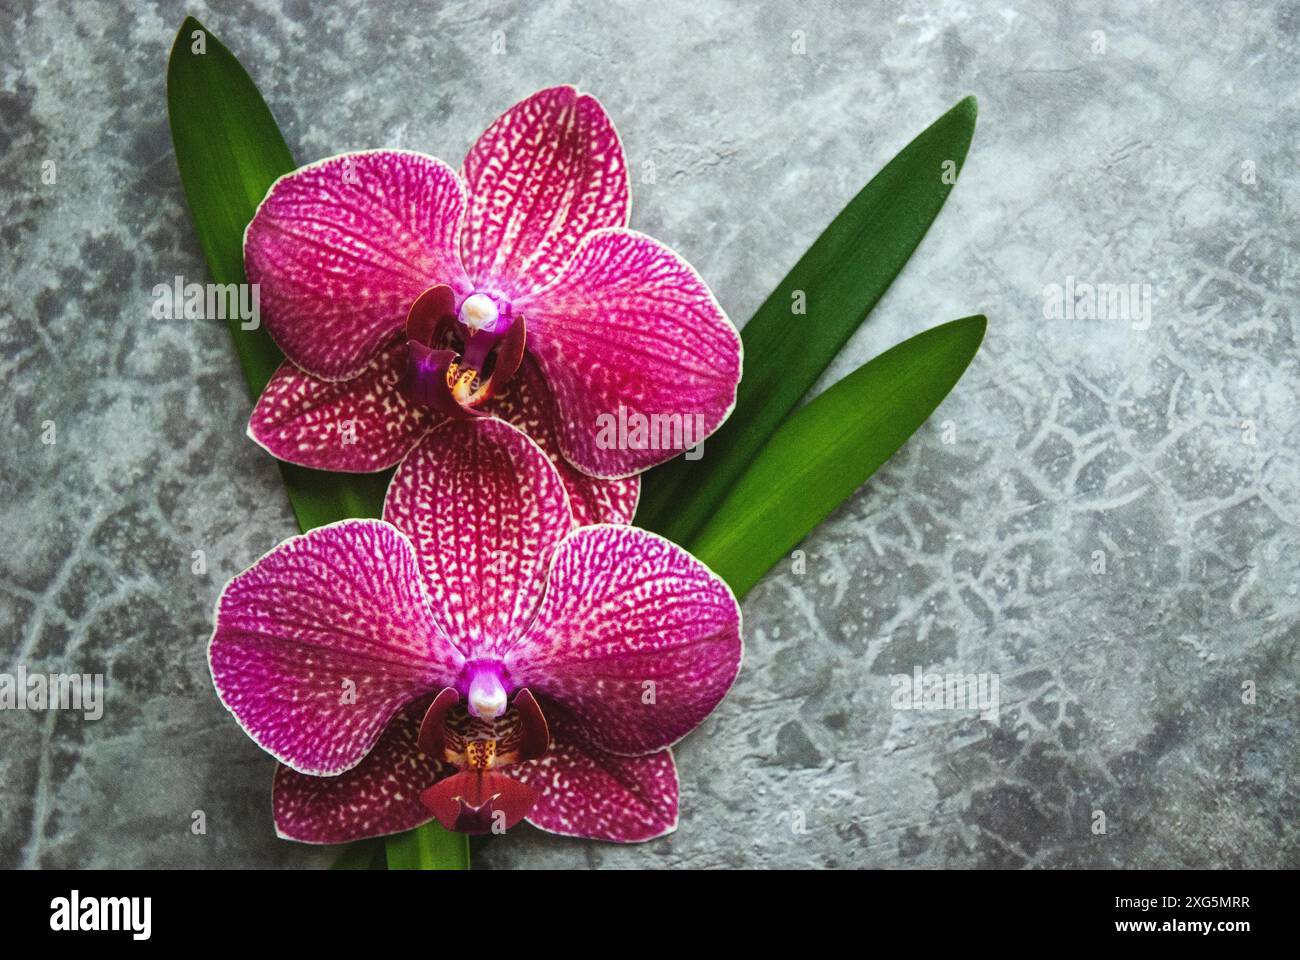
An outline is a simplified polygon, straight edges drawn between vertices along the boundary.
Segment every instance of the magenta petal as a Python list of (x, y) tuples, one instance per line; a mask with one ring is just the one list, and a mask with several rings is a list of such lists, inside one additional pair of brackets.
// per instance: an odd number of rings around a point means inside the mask
[(259, 285), (261, 315), (268, 331), (294, 364), (319, 377), (332, 380), (348, 379), (361, 373), (380, 348), (404, 325), (410, 307), (423, 290), (439, 282), (462, 288), (466, 284), (456, 248), (466, 199), (458, 174), (436, 158), (406, 151), (374, 151), (340, 155), (304, 167), (275, 181), (245, 233), (244, 254), (248, 281)]
[(333, 775), (351, 768), (367, 754), (395, 713), (413, 699), (455, 681), (464, 660), (438, 627), (423, 591), (414, 549), (396, 528), (379, 520), (344, 520), (287, 540), (227, 585), (218, 604), (215, 630), (209, 646), (209, 663), (218, 695), (251, 738), (282, 762), (305, 774)]
[(505, 386), (503, 394), (486, 402), (481, 409), (504, 419), (523, 430), (545, 451), (560, 474), (568, 493), (575, 522), (579, 525), (599, 523), (630, 523), (635, 513), (640, 493), (640, 477), (636, 476), (618, 480), (604, 480), (589, 476), (573, 467), (561, 454), (551, 393), (534, 360), (526, 355), (518, 372)]
[(396, 386), (407, 368), (406, 343), (400, 338), (382, 350), (360, 375), (348, 381), (327, 381), (316, 378), (285, 361), (275, 373), (257, 401), (248, 426), (249, 436), (278, 459), (316, 469), (358, 473), (379, 471), (395, 465), (438, 418), (405, 398)]
[(742, 653), (739, 606), (725, 583), (686, 551), (658, 535), (630, 527), (603, 525), (576, 529), (556, 550), (542, 606), (525, 636), (506, 653), (505, 664), (514, 683), (560, 703), (572, 713), (585, 738), (600, 749), (619, 754), (643, 754), (662, 749), (681, 738), (703, 720), (722, 699), (737, 675)]
[[(556, 400), (562, 452), (579, 470), (600, 477), (627, 476), (679, 455), (711, 434), (731, 412), (741, 372), (741, 343), (737, 331), (697, 272), (674, 252), (650, 238), (627, 230), (605, 230), (588, 236), (557, 284), (515, 305), (529, 318), (529, 350), (537, 357)], [(637, 435), (637, 417), (645, 417), (648, 429)]]
[(388, 490), (383, 517), (401, 529), (415, 546), (435, 617), (468, 658), (494, 655), (520, 635), (531, 619), (541, 599), (547, 566), (557, 543), (571, 530), (573, 521), (562, 481), (542, 450), (521, 431), (497, 418), (472, 421), (448, 421), (430, 431), (401, 463)]
[(405, 831), (432, 820), (432, 813), (419, 801), (421, 792), (436, 781), (455, 773), (455, 767), (435, 760), (418, 750), (415, 738), (425, 706), (423, 699), (407, 706), (392, 719), (370, 752), (358, 765), (340, 775), (329, 777), (304, 775), (282, 765), (277, 766), (272, 793), (272, 804), (278, 836), (307, 843), (341, 843)]
[(512, 298), (537, 290), (557, 277), (586, 233), (599, 228), (627, 225), (630, 206), (627, 167), (622, 145), (610, 119), (596, 99), (567, 85), (542, 90), (510, 108), (485, 131), (467, 155), (462, 170), (470, 194), (460, 246), (465, 267), (477, 288), (490, 290)]
[(678, 809), (678, 780), (672, 753), (666, 749), (645, 756), (627, 757), (606, 753), (590, 745), (560, 707), (548, 701), (544, 707), (553, 729), (552, 747), (541, 759), (512, 766), (508, 771), (513, 778), (536, 789), (538, 797), (526, 820), (541, 829), (563, 835), (625, 843), (646, 841), (670, 833), (676, 828)]

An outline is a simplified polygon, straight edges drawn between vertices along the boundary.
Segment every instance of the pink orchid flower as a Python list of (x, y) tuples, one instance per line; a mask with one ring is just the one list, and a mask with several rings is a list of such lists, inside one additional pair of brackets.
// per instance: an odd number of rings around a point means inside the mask
[(249, 735), (280, 761), (272, 791), (278, 834), (304, 842), (335, 843), (410, 829), (434, 818), (450, 829), (472, 832), (506, 829), (522, 819), (555, 833), (624, 842), (647, 840), (671, 831), (676, 825), (678, 782), (669, 747), (704, 720), (732, 686), (742, 655), (739, 607), (725, 583), (685, 551), (655, 534), (617, 523), (577, 526), (562, 479), (543, 450), (524, 433), (498, 418), (438, 425), (396, 470), (381, 520), (345, 520), (288, 540), (231, 581), (220, 598), (208, 657), (217, 693)]
[(583, 521), (629, 521), (639, 492), (636, 474), (700, 442), (720, 425), (733, 407), (742, 364), (739, 335), (703, 280), (678, 254), (651, 238), (628, 229), (630, 194), (626, 157), (613, 124), (598, 101), (569, 85), (542, 90), (506, 111), (475, 143), (458, 173), (434, 157), (395, 149), (346, 154), (306, 166), (275, 182), (247, 229), (244, 248), (248, 280), (259, 285), (261, 312), (267, 329), (288, 358), (259, 399), (249, 425), (249, 435), (279, 459), (332, 471), (369, 472), (393, 466), (441, 421), (496, 414), (522, 426), (553, 456)]

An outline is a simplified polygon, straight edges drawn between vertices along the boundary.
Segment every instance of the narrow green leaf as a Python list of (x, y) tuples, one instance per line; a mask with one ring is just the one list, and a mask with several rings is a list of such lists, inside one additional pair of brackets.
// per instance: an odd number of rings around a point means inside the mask
[[(167, 72), (168, 113), (176, 158), (189, 209), (213, 280), (223, 284), (245, 282), (242, 247), (244, 231), (272, 182), (296, 166), (277, 124), (251, 78), (231, 52), (194, 17), (185, 18), (171, 51)], [(391, 472), (369, 475), (333, 474), (281, 463), (280, 470), (299, 525), (303, 531), (349, 517), (379, 517)], [(468, 848), (463, 839), (433, 824), (393, 841), (402, 857), (433, 866), (461, 868), (468, 866)], [(264, 329), (244, 330), (237, 318), (229, 322), (250, 394), (256, 398), (282, 360), (282, 354)]]
[(411, 831), (389, 838), (386, 843), (388, 870), (469, 869), (469, 848), (467, 835), (447, 831), (434, 822)]
[(691, 551), (717, 571), (740, 597), (893, 454), (920, 427), (960, 378), (982, 341), (986, 324), (984, 316), (972, 316), (937, 326), (899, 344), (865, 364), (786, 419), (766, 443), (690, 545)]
[[(242, 244), (244, 230), (273, 181), (297, 166), (271, 114), (251, 78), (230, 51), (193, 17), (187, 17), (179, 30), (170, 55), (167, 74), (168, 113), (177, 162), (191, 215), (213, 279), (218, 283), (245, 283)], [(252, 395), (258, 395), (282, 359), (281, 353), (264, 329), (242, 330), (238, 319), (229, 322)]]
[[(680, 457), (645, 475), (637, 523), (685, 544), (698, 531), (773, 432), (815, 382), (896, 277), (939, 212), (966, 157), (976, 121), (976, 99), (968, 96), (931, 125), (884, 167), (842, 211), (742, 329), (745, 362), (735, 410), (723, 427), (705, 442), (705, 456), (693, 462)], [(802, 294), (807, 315), (795, 314), (796, 297)]]

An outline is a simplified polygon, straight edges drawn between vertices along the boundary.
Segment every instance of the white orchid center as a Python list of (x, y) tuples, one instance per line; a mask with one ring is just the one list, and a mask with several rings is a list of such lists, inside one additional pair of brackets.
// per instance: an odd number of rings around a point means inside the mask
[(469, 709), (471, 714), (481, 719), (490, 720), (501, 716), (506, 710), (508, 697), (499, 677), (495, 671), (487, 670), (478, 670), (471, 680), (468, 692)]
[(477, 292), (466, 298), (462, 304), (459, 313), (459, 318), (463, 324), (475, 331), (491, 328), (496, 324), (499, 314), (498, 307), (491, 297)]

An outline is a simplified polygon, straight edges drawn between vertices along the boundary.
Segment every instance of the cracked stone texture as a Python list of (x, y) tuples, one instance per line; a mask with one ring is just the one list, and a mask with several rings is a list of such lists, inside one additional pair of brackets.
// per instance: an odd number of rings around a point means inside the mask
[[(634, 848), (570, 841), (525, 828), (476, 847), (477, 866), (1300, 867), (1296, 692), (1300, 565), (1300, 391), (1297, 376), (1297, 3), (977, 3), (955, 0), (827, 4), (659, 0), (655, 4), (265, 2), (193, 7), (254, 75), (301, 162), (359, 147), (414, 147), (456, 162), (491, 117), (538, 86), (571, 80), (601, 96), (624, 134), (634, 176), (634, 225), (680, 249), (742, 323), (844, 203), (903, 144), (965, 93), (980, 97), (980, 123), (963, 177), (929, 236), (818, 390), (893, 343), (940, 321), (984, 311), (989, 335), (972, 367), (926, 428), (805, 542), (806, 573), (784, 563), (746, 598), (747, 659), (733, 694), (680, 748), (681, 828), (669, 838)], [(171, 152), (164, 98), (166, 54), (185, 10), (179, 3), (5, 2), (0, 57), (4, 452), (0, 497), (0, 669), (106, 673), (107, 712), (95, 723), (67, 713), (0, 712), (0, 866), (292, 866), (325, 864), (332, 853), (275, 839), (268, 810), (272, 761), (239, 731), (212, 693), (203, 651), (221, 584), (295, 529), (274, 464), (243, 436), (249, 403), (222, 325), (150, 319), (153, 285), (205, 277)], [(999, 675), (1000, 714), (894, 710), (890, 675), (922, 670)], [(1044, 288), (1067, 280), (1152, 285), (1151, 323), (1044, 319)], [(206, 814), (206, 836), (189, 831), (196, 810)]]

